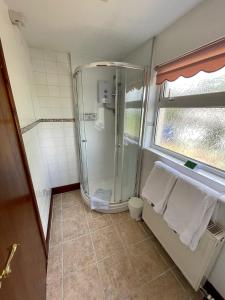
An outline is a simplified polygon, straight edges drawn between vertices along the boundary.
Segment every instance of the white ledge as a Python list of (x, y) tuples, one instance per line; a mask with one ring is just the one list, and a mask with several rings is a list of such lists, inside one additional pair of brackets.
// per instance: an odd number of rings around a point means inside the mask
[(176, 158), (157, 149), (153, 148), (145, 148), (143, 149), (151, 152), (158, 156), (160, 160), (161, 160), (170, 166), (184, 174), (208, 186), (213, 189), (222, 194), (219, 200), (220, 201), (224, 203), (225, 203), (225, 178), (217, 175), (215, 174), (202, 169), (201, 168), (200, 166), (193, 170), (188, 168), (184, 166), (184, 161), (180, 159)]

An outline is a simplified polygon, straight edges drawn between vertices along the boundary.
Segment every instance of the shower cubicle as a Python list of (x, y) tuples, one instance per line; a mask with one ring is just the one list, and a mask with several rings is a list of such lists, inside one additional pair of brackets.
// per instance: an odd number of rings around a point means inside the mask
[(74, 73), (74, 84), (77, 138), (78, 139), (80, 162), (80, 175), (81, 191), (83, 198), (90, 207), (99, 211), (108, 212), (119, 212), (127, 209), (127, 202), (130, 197), (138, 194), (139, 186), (140, 165), (144, 108), (145, 86), (144, 84), (146, 73), (143, 67), (123, 63), (107, 62), (101, 62), (82, 66), (77, 68)]

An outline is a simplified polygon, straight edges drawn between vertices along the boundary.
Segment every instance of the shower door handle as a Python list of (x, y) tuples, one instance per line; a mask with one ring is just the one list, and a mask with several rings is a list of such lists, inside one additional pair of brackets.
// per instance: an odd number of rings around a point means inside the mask
[(85, 139), (82, 140), (83, 144), (84, 143), (88, 141)]

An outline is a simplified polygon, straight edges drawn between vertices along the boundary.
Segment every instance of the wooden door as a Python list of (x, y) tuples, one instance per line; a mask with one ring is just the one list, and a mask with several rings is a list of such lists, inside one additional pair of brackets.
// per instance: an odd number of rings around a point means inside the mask
[(29, 172), (21, 136), (19, 129), (18, 121), (9, 82), (1, 45), (0, 46), (0, 276), (4, 268), (14, 243), (19, 244), (10, 265), (11, 271), (8, 277), (1, 280), (0, 297), (1, 300), (45, 300), (46, 278), (46, 253), (45, 244), (36, 202)]

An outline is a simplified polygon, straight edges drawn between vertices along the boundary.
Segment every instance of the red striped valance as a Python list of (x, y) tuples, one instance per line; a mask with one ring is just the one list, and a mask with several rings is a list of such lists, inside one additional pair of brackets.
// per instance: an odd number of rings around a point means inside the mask
[(213, 43), (209, 44), (194, 51), (186, 55), (168, 63), (161, 65), (156, 66), (155, 69), (157, 72), (156, 80), (156, 84), (162, 84), (165, 80), (172, 81), (176, 80), (179, 76), (187, 77), (191, 77), (201, 71), (212, 72), (216, 71), (225, 66), (225, 37)]

